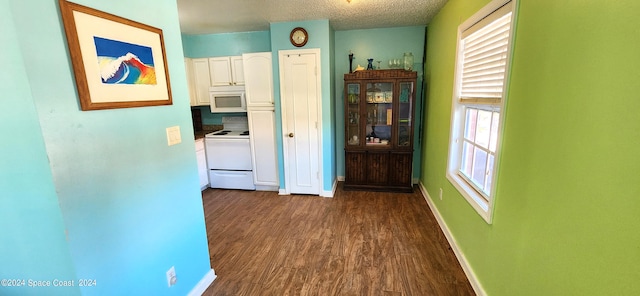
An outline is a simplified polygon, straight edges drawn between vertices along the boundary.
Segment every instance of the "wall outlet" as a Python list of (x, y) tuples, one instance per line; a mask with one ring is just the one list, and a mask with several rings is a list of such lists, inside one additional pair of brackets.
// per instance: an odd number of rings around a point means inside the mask
[(174, 265), (166, 272), (168, 287), (170, 287), (176, 284), (177, 280), (177, 278)]
[(443, 191), (441, 187), (439, 190), (439, 199), (442, 200), (443, 198)]

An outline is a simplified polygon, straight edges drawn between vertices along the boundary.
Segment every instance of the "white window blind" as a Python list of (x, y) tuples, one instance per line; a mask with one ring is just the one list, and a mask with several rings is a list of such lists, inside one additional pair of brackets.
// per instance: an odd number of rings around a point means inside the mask
[(509, 46), (512, 8), (509, 2), (485, 18), (476, 23), (462, 32), (462, 70), (460, 90), (460, 101), (470, 101), (474, 103), (499, 104), (503, 94), (507, 56)]
[(457, 49), (455, 71), (455, 83), (453, 93), (452, 119), (447, 168), (447, 178), (451, 183), (485, 221), (491, 224), (498, 183), (498, 177), (500, 142), (504, 121), (503, 109), (508, 99), (507, 95), (510, 52), (512, 47), (516, 10), (518, 0), (492, 0), (458, 27)]

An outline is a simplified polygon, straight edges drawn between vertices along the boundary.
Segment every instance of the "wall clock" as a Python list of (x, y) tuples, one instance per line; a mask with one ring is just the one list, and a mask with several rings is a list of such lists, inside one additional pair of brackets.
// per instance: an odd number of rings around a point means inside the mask
[(296, 27), (291, 31), (290, 36), (290, 40), (293, 45), (297, 47), (301, 47), (305, 45), (307, 43), (308, 39), (308, 34), (306, 30), (304, 28), (300, 27)]

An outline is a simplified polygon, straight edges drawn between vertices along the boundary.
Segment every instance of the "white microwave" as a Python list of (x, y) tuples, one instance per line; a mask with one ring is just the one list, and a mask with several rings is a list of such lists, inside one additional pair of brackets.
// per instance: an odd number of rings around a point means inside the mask
[(245, 91), (244, 86), (221, 86), (219, 87), (211, 87), (209, 92), (210, 96), (210, 107), (212, 113), (243, 112), (247, 112), (246, 106)]

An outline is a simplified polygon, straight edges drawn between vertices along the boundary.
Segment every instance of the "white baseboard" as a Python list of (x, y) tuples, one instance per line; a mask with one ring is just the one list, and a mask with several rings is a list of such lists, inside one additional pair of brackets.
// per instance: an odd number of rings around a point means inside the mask
[(279, 190), (279, 186), (261, 185), (255, 185), (256, 189), (256, 191), (273, 191), (278, 192)]
[(430, 196), (422, 182), (419, 182), (419, 187), (422, 194), (428, 204), (440, 227), (446, 237), (448, 242), (452, 249), (471, 285), (477, 295), (481, 296), (485, 296), (486, 294), (481, 284), (478, 280), (473, 270), (469, 264), (464, 254), (460, 249), (455, 238), (451, 232), (436, 206), (434, 205)]
[(326, 197), (327, 197), (331, 198), (335, 196), (335, 193), (337, 189), (338, 179), (334, 180), (331, 191), (323, 191), (321, 196)]
[(345, 181), (345, 176), (337, 176), (337, 180), (341, 182)]
[[(326, 197), (330, 197), (330, 198), (334, 197), (335, 193), (337, 189), (337, 180), (334, 180), (334, 182), (330, 191), (326, 191), (322, 190), (319, 195), (319, 196)], [(280, 188), (278, 192), (279, 195), (290, 195), (290, 193), (285, 189), (284, 188)]]
[(217, 277), (213, 268), (198, 282), (198, 284), (189, 292), (188, 296), (201, 296)]

